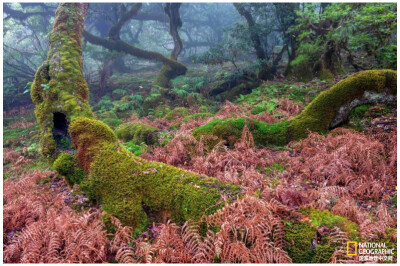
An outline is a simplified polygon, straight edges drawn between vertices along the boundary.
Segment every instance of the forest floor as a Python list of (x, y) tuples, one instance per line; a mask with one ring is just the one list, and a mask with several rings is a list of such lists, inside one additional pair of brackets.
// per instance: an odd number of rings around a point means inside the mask
[[(93, 109), (98, 117), (114, 129), (126, 123), (140, 123), (157, 129), (157, 140), (152, 144), (139, 140), (119, 140), (130, 150), (142, 158), (162, 162), (239, 185), (243, 188), (245, 196), (232, 203), (227, 202), (225, 208), (197, 223), (189, 222), (182, 226), (171, 222), (150, 224), (144, 231), (139, 232), (123, 226), (116, 218), (102, 213), (99, 206), (89, 200), (77, 186), (70, 188), (39, 154), (39, 129), (32, 110), (21, 109), (5, 114), (4, 123), (3, 240), (4, 262), (206, 262), (350, 262), (363, 262), (362, 256), (346, 256), (346, 241), (386, 243), (386, 248), (396, 248), (392, 262), (396, 262), (397, 246), (397, 186), (397, 147), (396, 108), (383, 105), (358, 107), (353, 110), (346, 124), (324, 135), (311, 133), (306, 139), (283, 146), (256, 147), (249, 131), (244, 128), (241, 140), (229, 147), (220, 142), (211, 149), (200, 139), (193, 138), (192, 130), (216, 118), (247, 117), (270, 123), (286, 120), (298, 115), (310, 101), (342, 77), (330, 82), (315, 80), (305, 83), (283, 81), (265, 82), (249, 94), (238, 96), (236, 100), (218, 103), (201, 90), (210, 82), (193, 75), (175, 80), (172, 101), (158, 101), (165, 96), (162, 91), (146, 91), (147, 82), (127, 80), (124, 84), (119, 78), (117, 89), (97, 101)], [(219, 229), (202, 232), (202, 222)], [(135, 92), (130, 88), (135, 83)], [(141, 106), (139, 112), (134, 106)], [(383, 255), (377, 259), (383, 261)]]

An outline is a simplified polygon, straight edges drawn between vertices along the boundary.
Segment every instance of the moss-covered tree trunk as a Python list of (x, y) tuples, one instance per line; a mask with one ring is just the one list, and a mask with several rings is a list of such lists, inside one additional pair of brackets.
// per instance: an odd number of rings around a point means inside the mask
[(323, 92), (319, 95), (297, 116), (290, 120), (271, 124), (247, 118), (240, 118), (216, 119), (198, 128), (193, 131), (194, 136), (199, 137), (202, 135), (214, 135), (219, 137), (219, 140), (215, 140), (210, 146), (222, 139), (227, 141), (228, 145), (233, 145), (236, 141), (240, 139), (244, 125), (246, 125), (253, 135), (256, 145), (264, 146), (267, 145), (285, 145), (293, 140), (298, 140), (306, 137), (309, 132), (324, 133), (340, 125), (345, 122), (352, 109), (360, 105), (381, 103), (388, 104), (396, 104), (397, 84), (397, 72), (392, 70), (370, 70), (357, 73), (339, 82), (328, 90)]
[[(81, 41), (84, 19), (88, 5), (77, 3), (63, 3), (58, 6), (53, 30), (50, 36), (50, 49), (48, 58), (38, 70), (33, 84), (31, 94), (36, 107), (35, 112), (42, 131), (42, 154), (53, 158), (57, 157), (53, 165), (54, 169), (64, 176), (70, 185), (79, 184), (92, 200), (97, 200), (101, 205), (103, 210), (107, 211), (119, 218), (123, 223), (135, 227), (143, 226), (150, 222), (171, 219), (175, 222), (182, 223), (189, 219), (198, 219), (204, 214), (211, 214), (224, 205), (221, 195), (225, 195), (229, 198), (240, 193), (240, 188), (231, 184), (222, 182), (210, 177), (206, 177), (161, 163), (146, 161), (135, 156), (120, 145), (113, 131), (105, 124), (95, 119), (88, 103), (88, 88), (82, 74)], [(62, 145), (58, 141), (58, 133), (72, 142), (72, 147), (76, 152), (58, 154), (57, 145)]]
[(31, 89), (31, 97), (36, 106), (35, 111), (36, 116), (41, 128), (41, 138), (40, 142), (43, 156), (55, 158), (57, 151), (57, 147), (68, 148), (70, 141), (68, 133), (68, 125), (74, 117), (94, 117), (88, 104), (89, 90), (83, 75), (81, 55), (82, 55), (81, 44), (81, 40), (84, 23), (84, 18), (87, 12), (88, 4), (83, 4), (61, 3), (57, 9), (53, 29), (49, 36), (50, 45), (47, 59), (37, 71)]

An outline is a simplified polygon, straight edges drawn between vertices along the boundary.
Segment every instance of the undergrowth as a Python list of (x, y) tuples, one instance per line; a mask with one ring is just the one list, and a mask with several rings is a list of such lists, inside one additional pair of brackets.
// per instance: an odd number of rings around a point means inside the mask
[(299, 114), (313, 98), (328, 87), (328, 83), (314, 81), (308, 84), (300, 83), (266, 82), (247, 95), (242, 95), (232, 102), (227, 101), (219, 106), (205, 98), (201, 100), (195, 97), (206, 89), (207, 79), (194, 76), (175, 79), (167, 101), (162, 100), (165, 92), (158, 88), (148, 90), (145, 79), (128, 86), (132, 78), (124, 76), (114, 91), (100, 100), (94, 109), (99, 118), (116, 130), (121, 142), (129, 151), (143, 158), (165, 163), (240, 186), (243, 194), (235, 201), (223, 203), (225, 207), (210, 215), (205, 215), (197, 222), (189, 220), (182, 224), (176, 224), (172, 221), (150, 224), (135, 232), (110, 214), (100, 212), (97, 205), (89, 200), (74, 182), (67, 183), (50, 168), (45, 158), (41, 158), (38, 144), (38, 127), (31, 119), (7, 118), (4, 131), (3, 262), (10, 263), (93, 263), (110, 262), (133, 263), (221, 263), (360, 262), (357, 257), (346, 257), (346, 242), (352, 240), (368, 242), (386, 242), (387, 246), (397, 248), (396, 210), (397, 204), (396, 178), (397, 174), (397, 130), (393, 123), (394, 109), (384, 106), (362, 106), (354, 109), (347, 124), (324, 135), (310, 133), (306, 139), (284, 146), (256, 147), (257, 136), (244, 123), (231, 143), (212, 135), (195, 138), (191, 132), (215, 119), (241, 118), (258, 120), (267, 124), (285, 121)]

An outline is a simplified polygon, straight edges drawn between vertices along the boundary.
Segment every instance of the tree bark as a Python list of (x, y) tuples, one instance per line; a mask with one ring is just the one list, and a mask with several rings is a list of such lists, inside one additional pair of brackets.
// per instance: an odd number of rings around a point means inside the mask
[(263, 80), (272, 80), (273, 78), (273, 69), (269, 64), (267, 61), (267, 58), (264, 50), (261, 44), (260, 38), (256, 31), (255, 27), (255, 23), (253, 18), (250, 12), (245, 9), (242, 4), (238, 3), (234, 3), (234, 5), (237, 10), (242, 17), (244, 17), (248, 25), (251, 40), (254, 48), (256, 52), (257, 57), (261, 64), (259, 72), (258, 77)]
[(314, 64), (313, 69), (313, 74), (323, 80), (333, 79), (335, 74), (343, 72), (342, 63), (341, 65), (340, 49), (336, 41), (332, 40), (328, 40), (325, 45), (325, 49), (319, 60)]
[(288, 62), (285, 70), (283, 75), (288, 76), (291, 72), (291, 68), (290, 64), (296, 57), (296, 53), (297, 45), (296, 38), (298, 34), (297, 32), (293, 32), (293, 30), (290, 30), (290, 27), (295, 24), (297, 16), (296, 11), (300, 5), (297, 3), (274, 3), (275, 9), (276, 17), (279, 23), (279, 29), (282, 33), (283, 37), (283, 43), (287, 45)]
[[(174, 42), (174, 47), (171, 53), (170, 58), (173, 60), (177, 61), (178, 57), (182, 50), (183, 46), (178, 30), (182, 25), (182, 23), (179, 12), (179, 9), (181, 5), (180, 3), (167, 3), (165, 7), (165, 12), (169, 18), (170, 23), (169, 24), (169, 30)], [(157, 84), (162, 87), (167, 88), (171, 86), (170, 81), (171, 80), (179, 75), (175, 70), (168, 65), (164, 63), (159, 74), (157, 78)]]
[(133, 6), (128, 12), (124, 12), (121, 17), (116, 24), (111, 27), (109, 31), (109, 39), (114, 40), (120, 40), (120, 31), (122, 27), (124, 24), (135, 16), (136, 16), (142, 5), (141, 3), (137, 3), (133, 5)]

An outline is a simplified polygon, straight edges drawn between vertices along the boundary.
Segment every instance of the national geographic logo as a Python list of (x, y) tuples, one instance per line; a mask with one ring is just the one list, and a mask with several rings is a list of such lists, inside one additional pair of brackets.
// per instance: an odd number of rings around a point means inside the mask
[[(356, 256), (357, 254), (357, 242), (355, 241), (348, 241), (347, 244), (347, 255), (350, 256)], [(353, 253), (351, 250), (355, 250), (354, 251)], [(354, 249), (353, 248), (354, 245)]]
[(347, 241), (347, 256), (355, 256), (359, 255), (359, 260), (363, 262), (377, 262), (382, 261), (389, 262), (393, 261), (394, 248), (387, 248), (386, 243), (372, 242), (365, 242)]

